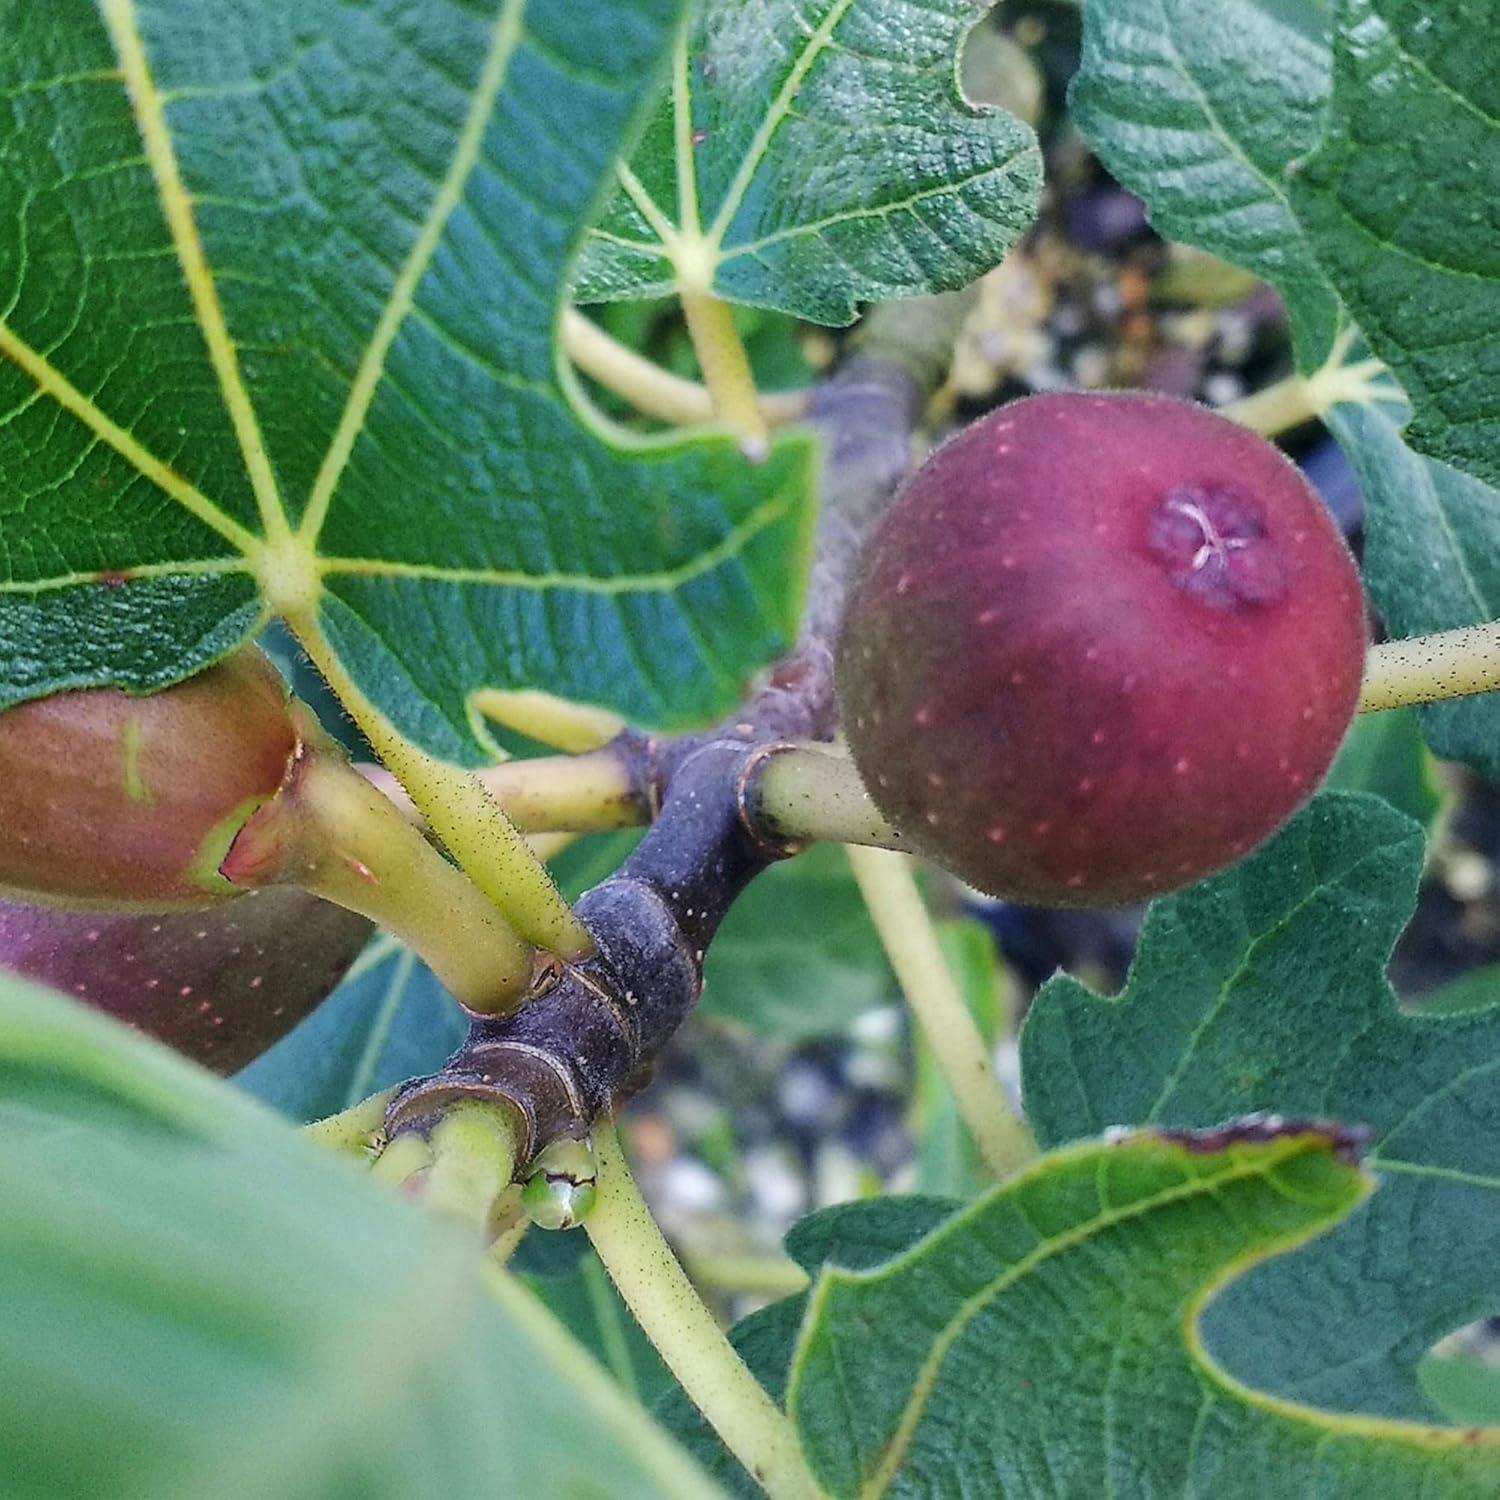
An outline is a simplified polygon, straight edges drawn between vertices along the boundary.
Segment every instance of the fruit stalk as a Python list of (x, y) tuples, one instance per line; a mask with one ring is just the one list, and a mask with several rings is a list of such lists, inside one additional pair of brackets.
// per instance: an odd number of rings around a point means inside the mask
[(867, 907), (907, 1001), (953, 1093), (957, 1109), (987, 1165), (997, 1178), (1004, 1178), (1037, 1154), (1030, 1132), (1009, 1105), (996, 1076), (992, 1056), (945, 959), (907, 856), (886, 850), (850, 846), (847, 854)]
[[(642, 825), (651, 820), (657, 790), (653, 778), (654, 745), (648, 737), (626, 729), (602, 747), (582, 753), (506, 761), (473, 774), (521, 833), (597, 832)], [(361, 766), (362, 774), (416, 823), (424, 827), (427, 821), (395, 776), (381, 766)]]
[(593, 952), (592, 938), (561, 895), (548, 872), (499, 805), (471, 771), (435, 758), (404, 737), (362, 690), (331, 645), (315, 615), (289, 612), (286, 619), (301, 645), (388, 768), (409, 793), (437, 837), (464, 872), (526, 940), (569, 961)]
[(909, 848), (909, 842), (876, 807), (847, 752), (833, 746), (789, 744), (763, 759), (745, 789), (747, 815), (770, 838), (788, 844), (823, 841), (894, 850)]

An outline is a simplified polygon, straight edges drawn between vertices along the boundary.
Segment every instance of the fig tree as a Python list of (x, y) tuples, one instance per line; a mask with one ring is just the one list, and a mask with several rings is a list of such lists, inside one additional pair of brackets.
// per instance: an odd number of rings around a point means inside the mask
[(1368, 634), (1358, 571), (1339, 531), (1299, 471), (1269, 442), (1202, 407), (1137, 393), (1034, 396), (993, 412), (940, 448), (912, 478), (871, 537), (847, 608), (836, 662), (843, 723), (860, 775), (881, 811), (914, 845), (987, 893), (1039, 905), (1113, 905), (1143, 899), (1202, 878), (1251, 851), (1311, 795), (1328, 768), (1356, 709)]

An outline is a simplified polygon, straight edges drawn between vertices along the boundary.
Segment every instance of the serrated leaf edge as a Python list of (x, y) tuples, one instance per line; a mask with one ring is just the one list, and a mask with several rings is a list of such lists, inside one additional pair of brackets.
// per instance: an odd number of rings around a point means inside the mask
[[(1008, 175), (1022, 159), (1040, 159), (1034, 137), (1001, 162), (961, 178), (877, 206), (855, 208), (769, 234), (760, 239), (726, 247), (724, 241), (775, 136), (790, 113), (799, 90), (855, 4), (855, 0), (835, 0), (822, 21), (805, 35), (804, 44), (746, 149), (710, 226), (702, 223), (697, 188), (697, 167), (692, 153), (690, 44), (692, 15), (684, 22), (672, 54), (672, 115), (678, 198), (676, 223), (651, 194), (623, 157), (615, 166), (620, 187), (657, 238), (655, 244), (591, 226), (585, 239), (596, 238), (662, 262), (672, 274), (635, 289), (634, 295), (656, 295), (678, 290), (712, 291), (719, 268), (739, 258), (754, 255), (768, 246), (854, 221), (886, 218), (927, 200), (950, 195), (988, 177)], [(957, 21), (960, 41), (953, 58), (953, 94), (975, 120), (989, 115), (1016, 119), (998, 106), (973, 104), (964, 97), (958, 77), (964, 38), (987, 14), (991, 0), (971, 0), (968, 16)], [(735, 296), (732, 300), (750, 306), (776, 307), (757, 298)], [(850, 299), (845, 320), (852, 320), (856, 304)]]

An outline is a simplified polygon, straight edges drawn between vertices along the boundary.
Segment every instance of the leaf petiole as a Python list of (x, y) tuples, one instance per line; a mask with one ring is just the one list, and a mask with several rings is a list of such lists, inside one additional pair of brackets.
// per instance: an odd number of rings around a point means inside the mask
[[(573, 308), (564, 312), (562, 331), (566, 351), (576, 368), (644, 414), (679, 427), (711, 423), (715, 417), (715, 401), (707, 388), (695, 381), (671, 373), (610, 336), (593, 321)], [(767, 427), (776, 427), (799, 421), (807, 412), (810, 390), (791, 390), (759, 394), (760, 413)]]
[(1369, 654), (1360, 702), (1361, 713), (1441, 701), (1500, 689), (1500, 621), (1382, 643)]
[(513, 1119), (505, 1107), (470, 1099), (450, 1106), (431, 1132), (432, 1163), (421, 1186), (421, 1199), (437, 1212), (487, 1230), (492, 1223), (498, 1199), (511, 1185), (516, 1155), (516, 1134)]
[(612, 1126), (595, 1127), (594, 1140), (598, 1164), (598, 1199), (585, 1223), (592, 1245), (633, 1315), (692, 1400), (738, 1460), (774, 1500), (813, 1500), (822, 1493), (806, 1466), (794, 1429), (744, 1364), (693, 1287), (636, 1186)]
[(482, 689), (470, 695), (469, 706), (473, 712), (551, 748), (573, 754), (599, 749), (625, 730), (625, 721), (613, 711), (590, 704), (576, 702), (539, 690)]
[(303, 1133), (311, 1141), (336, 1151), (361, 1154), (368, 1152), (380, 1136), (387, 1108), (395, 1092), (394, 1086), (373, 1094), (337, 1113), (311, 1122), (304, 1127)]
[(1036, 1149), (1028, 1128), (1011, 1108), (995, 1076), (990, 1053), (948, 965), (906, 855), (884, 850), (850, 845), (847, 852), (854, 875), (914, 1017), (918, 1021), (952, 1091), (956, 1105), (990, 1169), (1002, 1179), (1035, 1156)]
[(717, 417), (739, 433), (742, 450), (751, 461), (761, 461), (768, 452), (768, 430), (746, 350), (729, 305), (708, 292), (691, 289), (684, 285), (679, 287), (679, 297), (688, 331)]
[(1372, 357), (1349, 364), (1344, 362), (1358, 331), (1350, 326), (1335, 340), (1327, 360), (1309, 376), (1295, 373), (1222, 408), (1222, 414), (1268, 438), (1315, 420), (1340, 403), (1365, 404), (1379, 394), (1378, 380), (1387, 372), (1383, 362)]
[(406, 789), (436, 835), (472, 881), (528, 941), (572, 961), (587, 957), (594, 951), (593, 940), (559, 892), (549, 872), (485, 787), (468, 770), (436, 759), (403, 736), (356, 683), (310, 610), (287, 611), (286, 620), (312, 661), (386, 765)]
[(392, 804), (349, 763), (342, 750), (309, 734), (278, 795), (244, 824), (219, 868), (236, 885), (293, 884), (379, 922), (418, 951), (456, 998), (471, 1011), (487, 1015), (510, 1013), (521, 1001), (532, 979), (533, 952), (480, 890), (438, 853)]

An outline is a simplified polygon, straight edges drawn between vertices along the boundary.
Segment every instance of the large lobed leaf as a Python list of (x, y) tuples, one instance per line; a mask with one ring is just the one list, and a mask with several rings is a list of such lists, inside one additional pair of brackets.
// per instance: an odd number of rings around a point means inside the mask
[(748, 466), (725, 436), (629, 440), (586, 409), (557, 351), (556, 329), (572, 259), (617, 154), (630, 145), (678, 25), (682, 0), (592, 0), (585, 20), (572, 0), (213, 0), (67, 0), (55, 6), (0, 0), (0, 528), (0, 704), (91, 681), (155, 688), (197, 669), (254, 630), (268, 610), (315, 620), (362, 688), (407, 732), (446, 756), (477, 758), (466, 702), (477, 687), (539, 685), (659, 724), (702, 718), (736, 698), (745, 677), (790, 640), (799, 610), (811, 519), (812, 451), (805, 437), (783, 439), (762, 467)]
[[(1058, 1150), (965, 1208), (933, 1199), (887, 1199), (833, 1210), (798, 1225), (787, 1247), (817, 1277), (811, 1292), (756, 1313), (735, 1329), (735, 1343), (774, 1396), (785, 1391), (810, 1462), (831, 1496), (1182, 1495), (1465, 1496), (1490, 1492), (1500, 1481), (1500, 1435), (1344, 1416), (1276, 1399), (1235, 1379), (1203, 1344), (1198, 1325), (1244, 1270), (1325, 1231), (1358, 1204), (1370, 1187), (1332, 1127), (1253, 1121), (1196, 1137), (1150, 1131)], [(754, 1493), (678, 1398), (668, 1398), (657, 1411), (739, 1493)]]
[(1159, 232), (1202, 247), (1273, 282), (1288, 300), (1305, 368), (1315, 366), (1329, 352), (1343, 315), (1338, 298), (1292, 211), (1285, 174), (1288, 162), (1318, 144), (1333, 72), (1325, 5), (1315, 0), (1222, 0), (1210, 6), (1195, 0), (1092, 0), (1086, 8), (1081, 66), (1070, 97), (1075, 119), (1103, 161), (1122, 182), (1145, 199)]
[(0, 983), (0, 1190), (7, 1208), (0, 1221), (0, 1491), (13, 1500), (80, 1494), (152, 1500), (354, 1495), (392, 1500), (417, 1494), (598, 1494), (647, 1497), (711, 1495), (711, 1483), (646, 1420), (510, 1276), (489, 1272), (465, 1237), (313, 1147), (268, 1113), (165, 1052), (60, 998), (8, 979)]
[(1073, 99), (1080, 124), (1112, 171), (1146, 199), (1161, 230), (1206, 247), (1274, 282), (1287, 297), (1305, 368), (1325, 357), (1345, 305), (1375, 351), (1396, 372), (1416, 408), (1410, 435), (1416, 447), (1494, 483), (1500, 480), (1500, 363), (1491, 334), (1500, 314), (1500, 212), (1493, 186), (1500, 163), (1500, 89), (1491, 46), (1497, 15), (1493, 0), (1234, 0), (1207, 8), (1184, 0), (1098, 0), (1085, 11), (1085, 55)]
[(1041, 1141), (1051, 1144), (1091, 1135), (1110, 1124), (1202, 1127), (1246, 1109), (1329, 1115), (1371, 1127), (1369, 1165), (1381, 1178), (1381, 1190), (1340, 1228), (1293, 1257), (1259, 1269), (1226, 1291), (1204, 1324), (1209, 1347), (1234, 1375), (1260, 1390), (1330, 1408), (1417, 1419), (1434, 1415), (1414, 1371), (1438, 1337), (1500, 1306), (1500, 1006), (1433, 1018), (1401, 1013), (1383, 973), (1390, 951), (1410, 912), (1425, 850), (1418, 827), (1374, 798), (1333, 792), (1320, 797), (1252, 859), (1217, 878), (1151, 907), (1127, 987), (1117, 999), (1099, 999), (1070, 978), (1055, 979), (1037, 996), (1021, 1040), (1028, 1112)]
[(698, 0), (694, 22), (674, 53), (670, 86), (588, 241), (575, 288), (581, 301), (597, 301), (696, 290), (834, 325), (852, 321), (857, 303), (960, 287), (997, 264), (1034, 215), (1041, 181), (1041, 158), (1031, 129), (1002, 110), (971, 106), (959, 94), (958, 55), (965, 37), (991, 4), (986, 0)]
[[(875, 1268), (915, 1244), (954, 1214), (961, 1206), (956, 1200), (926, 1195), (882, 1198), (836, 1206), (803, 1218), (788, 1234), (784, 1245), (790, 1257), (814, 1278), (828, 1261), (850, 1269)], [(784, 1405), (792, 1358), (809, 1297), (806, 1292), (782, 1299), (740, 1320), (730, 1332), (731, 1343), (777, 1405)], [(762, 1491), (724, 1446), (680, 1387), (674, 1385), (658, 1399), (653, 1409), (658, 1419), (730, 1492), (757, 1500)]]
[(1366, 1190), (1359, 1171), (1342, 1159), (1338, 1141), (1314, 1127), (1290, 1125), (1183, 1141), (1148, 1133), (1059, 1151), (954, 1217), (904, 1255), (863, 1272), (825, 1266), (811, 1295), (792, 1369), (789, 1400), (815, 1471), (834, 1495), (1093, 1494), (1260, 1496), (1300, 1493), (1466, 1496), (1500, 1483), (1500, 1441), (1471, 1444), (1461, 1432), (1353, 1420), (1272, 1400), (1232, 1379), (1202, 1348), (1197, 1326), (1205, 1304), (1244, 1267), (1313, 1236), (1347, 1213)]

